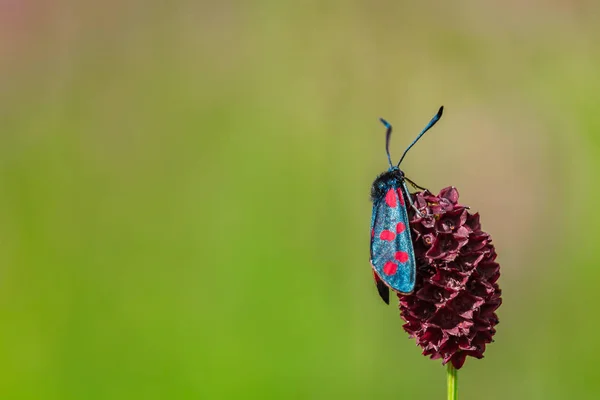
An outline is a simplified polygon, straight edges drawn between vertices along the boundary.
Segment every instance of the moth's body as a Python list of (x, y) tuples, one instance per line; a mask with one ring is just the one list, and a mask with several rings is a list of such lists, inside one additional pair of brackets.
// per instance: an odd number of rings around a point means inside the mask
[(392, 165), (389, 149), (389, 140), (392, 128), (388, 122), (381, 118), (381, 122), (386, 126), (386, 151), (390, 168), (376, 178), (371, 188), (371, 199), (373, 203), (371, 226), (370, 260), (379, 294), (385, 302), (389, 304), (389, 288), (398, 293), (407, 294), (414, 290), (416, 278), (416, 265), (413, 245), (411, 238), (407, 205), (411, 206), (418, 213), (412, 202), (406, 183), (406, 178), (399, 166), (409, 149), (420, 139), (422, 135), (438, 121), (442, 114), (443, 108), (442, 106), (425, 128), (405, 151), (397, 165)]
[(410, 200), (406, 187), (403, 173), (398, 167), (394, 167), (379, 175), (372, 185), (371, 196), (373, 207), (371, 226), (371, 264), (374, 271), (379, 292), (384, 301), (389, 299), (388, 287), (397, 292), (407, 294), (414, 290), (416, 265), (410, 232), (408, 214), (406, 206)]

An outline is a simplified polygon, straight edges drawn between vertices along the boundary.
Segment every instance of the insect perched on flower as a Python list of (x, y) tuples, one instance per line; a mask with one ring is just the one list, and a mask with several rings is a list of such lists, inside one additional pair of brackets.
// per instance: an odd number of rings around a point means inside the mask
[(389, 150), (389, 142), (392, 130), (392, 126), (384, 119), (380, 119), (386, 128), (386, 149), (389, 165), (389, 169), (378, 176), (373, 183), (371, 190), (371, 197), (373, 204), (371, 223), (371, 235), (370, 252), (371, 262), (378, 291), (382, 299), (389, 305), (389, 288), (399, 293), (406, 294), (410, 293), (415, 289), (416, 270), (415, 254), (410, 232), (409, 219), (406, 204), (410, 205), (418, 215), (422, 215), (413, 203), (405, 181), (419, 187), (407, 178), (399, 167), (406, 154), (412, 147), (442, 116), (443, 110), (443, 105), (428, 124), (404, 152), (397, 165), (393, 165)]

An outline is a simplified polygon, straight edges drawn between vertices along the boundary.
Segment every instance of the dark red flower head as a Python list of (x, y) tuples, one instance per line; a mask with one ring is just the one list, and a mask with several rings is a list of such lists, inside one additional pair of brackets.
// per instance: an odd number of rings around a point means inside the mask
[(478, 213), (470, 214), (467, 207), (458, 203), (458, 192), (453, 186), (444, 189), (436, 196), (427, 191), (419, 192), (412, 195), (415, 206), (426, 216), (422, 217), (408, 207), (417, 266), (416, 288), (411, 295), (399, 295), (401, 316), (406, 322), (403, 327), (423, 350), (423, 354), (435, 359), (441, 358), (444, 364), (451, 362), (457, 370), (462, 367), (467, 356), (482, 358), (487, 344), (491, 342), (498, 320), (495, 310), (501, 305), (501, 291), (497, 283), (500, 274), (494, 246), (489, 235), (481, 230)]

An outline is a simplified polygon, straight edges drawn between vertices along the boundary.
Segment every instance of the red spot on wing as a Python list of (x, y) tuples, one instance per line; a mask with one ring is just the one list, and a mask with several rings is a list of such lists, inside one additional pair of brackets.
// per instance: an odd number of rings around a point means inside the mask
[(393, 275), (396, 273), (398, 266), (396, 263), (389, 261), (384, 264), (383, 271), (386, 275)]
[(383, 240), (390, 241), (394, 240), (396, 235), (392, 232), (388, 230), (383, 230), (380, 235), (380, 239)]
[(408, 253), (403, 251), (398, 251), (397, 253), (396, 251), (394, 258), (401, 263), (404, 263), (408, 261), (409, 257)]
[(371, 235), (371, 237), (374, 237), (375, 233), (373, 228), (372, 230)]
[(405, 203), (403, 197), (403, 193), (401, 188), (398, 188), (397, 191), (398, 197), (401, 205), (404, 206)]
[(400, 222), (399, 222), (396, 227), (396, 233), (402, 233), (406, 228), (404, 223)]
[(390, 189), (386, 194), (385, 198), (386, 204), (390, 207), (395, 208), (397, 205), (396, 198), (396, 194), (394, 190), (395, 189)]

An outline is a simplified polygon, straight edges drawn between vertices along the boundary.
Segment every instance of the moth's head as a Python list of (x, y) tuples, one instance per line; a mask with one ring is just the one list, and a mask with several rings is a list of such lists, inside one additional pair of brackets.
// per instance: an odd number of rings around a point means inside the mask
[(371, 192), (371, 199), (373, 202), (385, 196), (389, 189), (393, 187), (400, 187), (401, 183), (404, 179), (404, 174), (398, 167), (394, 166), (389, 168), (389, 170), (382, 173), (376, 178), (372, 185)]

